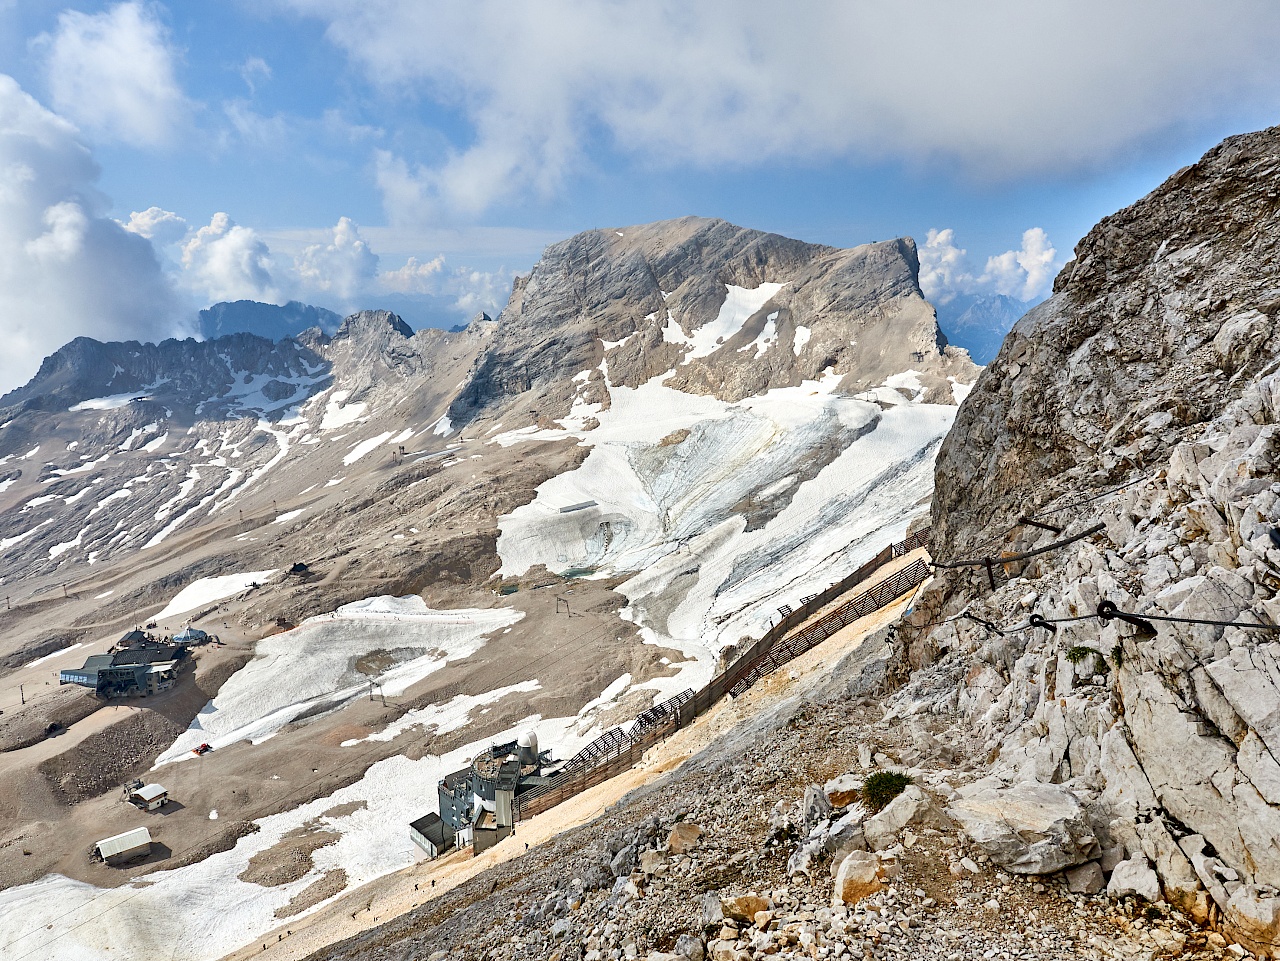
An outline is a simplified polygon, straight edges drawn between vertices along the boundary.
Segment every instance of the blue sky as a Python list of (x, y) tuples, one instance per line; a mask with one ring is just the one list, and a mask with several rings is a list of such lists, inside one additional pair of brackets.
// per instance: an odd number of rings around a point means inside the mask
[(957, 4), (938, 0), (895, 6), (841, 2), (581, 2), (258, 0), (80, 3), (0, 0), (0, 323), (8, 347), (0, 358), (0, 391), (28, 379), (43, 356), (74, 336), (157, 338), (188, 330), (195, 310), (219, 299), (303, 300), (342, 310), (394, 302), (420, 321), (453, 322), (502, 305), (514, 274), (529, 269), (543, 245), (582, 230), (699, 213), (838, 247), (909, 234), (922, 246), (924, 289), (939, 303), (959, 294), (1001, 292), (1031, 303), (1042, 294), (1080, 236), (1100, 218), (1140, 196), (1226, 135), (1274, 123), (1280, 103), (1279, 8), (1262, 0)]

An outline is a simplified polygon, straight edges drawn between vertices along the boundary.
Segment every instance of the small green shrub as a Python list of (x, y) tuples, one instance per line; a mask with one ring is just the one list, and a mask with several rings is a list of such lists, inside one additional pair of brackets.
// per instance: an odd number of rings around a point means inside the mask
[(862, 802), (873, 812), (880, 812), (914, 780), (910, 776), (897, 772), (879, 771), (870, 775), (865, 779), (861, 793)]
[(1124, 653), (1123, 647), (1119, 642), (1113, 646), (1111, 653), (1111, 657), (1114, 664), (1117, 669), (1121, 668), (1123, 663)]
[(1090, 647), (1081, 645), (1076, 645), (1066, 649), (1064, 653), (1066, 660), (1074, 665), (1082, 664), (1087, 658), (1099, 654), (1096, 650)]

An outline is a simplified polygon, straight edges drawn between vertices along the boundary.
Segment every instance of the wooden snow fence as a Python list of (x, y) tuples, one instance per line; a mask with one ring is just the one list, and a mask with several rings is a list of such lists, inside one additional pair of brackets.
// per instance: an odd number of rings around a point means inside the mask
[(927, 544), (931, 529), (926, 528), (886, 548), (847, 577), (823, 591), (803, 599), (798, 609), (780, 608), (782, 620), (742, 652), (729, 667), (696, 693), (689, 689), (639, 715), (629, 726), (611, 728), (581, 750), (550, 780), (518, 796), (513, 814), (518, 821), (542, 812), (636, 765), (648, 748), (695, 720), (728, 694), (737, 697), (762, 678), (860, 618), (886, 606), (928, 578), (931, 567), (920, 558), (825, 615), (792, 637), (791, 633), (826, 605), (875, 573), (880, 567)]

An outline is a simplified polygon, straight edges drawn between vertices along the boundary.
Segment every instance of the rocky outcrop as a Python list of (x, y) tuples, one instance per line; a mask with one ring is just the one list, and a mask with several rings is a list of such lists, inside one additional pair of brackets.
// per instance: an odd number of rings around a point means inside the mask
[[(1110, 875), (1113, 891), (1160, 896), (1200, 920), (1220, 920), (1226, 932), (1254, 951), (1280, 955), (1280, 662), (1275, 651), (1280, 617), (1280, 486), (1275, 472), (1280, 421), (1280, 343), (1275, 326), (1280, 300), (1280, 127), (1228, 140), (1135, 205), (1101, 222), (1083, 241), (1055, 284), (1054, 296), (1020, 320), (960, 411), (937, 462), (932, 553), (938, 561), (1013, 554), (1050, 545), (1102, 522), (1101, 532), (1019, 563), (995, 566), (995, 590), (982, 569), (941, 570), (898, 637), (899, 677), (915, 672), (891, 706), (896, 716), (942, 715), (1006, 782), (1069, 788), (1101, 845), (1128, 854)], [(1102, 601), (1148, 622), (1096, 617)], [(1030, 614), (1061, 620), (1050, 628), (1029, 626)]]
[(982, 851), (1005, 870), (1020, 874), (1049, 874), (1087, 862), (1101, 854), (1101, 848), (1085, 821), (1083, 809), (1075, 796), (1061, 786), (1032, 782), (1008, 788), (976, 785), (977, 790), (967, 791), (948, 807), (948, 812), (964, 829)]

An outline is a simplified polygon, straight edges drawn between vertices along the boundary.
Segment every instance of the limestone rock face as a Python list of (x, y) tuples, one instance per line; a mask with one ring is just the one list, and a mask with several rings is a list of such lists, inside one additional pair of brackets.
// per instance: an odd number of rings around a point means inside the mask
[(1057, 785), (1029, 782), (1005, 789), (987, 788), (961, 797), (947, 806), (947, 812), (994, 862), (1009, 871), (1022, 874), (1049, 874), (1087, 861), (1101, 854), (1100, 846), (1085, 821), (1083, 808), (1072, 793)]
[[(890, 705), (891, 713), (941, 715), (974, 755), (986, 757), (1004, 780), (1066, 786), (1078, 799), (1086, 822), (1110, 851), (1123, 845), (1128, 859), (1116, 866), (1109, 887), (1167, 899), (1195, 918), (1207, 919), (1214, 903), (1226, 927), (1255, 950), (1280, 951), (1274, 896), (1280, 884), (1280, 634), (1268, 628), (1280, 621), (1280, 330), (1280, 127), (1229, 139), (1132, 206), (1102, 221), (1080, 244), (1048, 300), (1019, 321), (961, 409), (937, 461), (931, 553), (940, 562), (1050, 548), (1027, 561), (996, 565), (994, 587), (981, 568), (940, 570), (899, 633), (896, 675), (907, 684)], [(1189, 619), (1141, 624), (1095, 617), (1104, 600), (1131, 614)], [(1062, 619), (1053, 631), (1025, 626), (1031, 613)], [(999, 634), (970, 619), (937, 625), (962, 610), (1005, 630)], [(1100, 523), (1102, 531), (1060, 547), (1050, 546)], [(974, 819), (968, 798), (953, 806), (954, 817)]]

